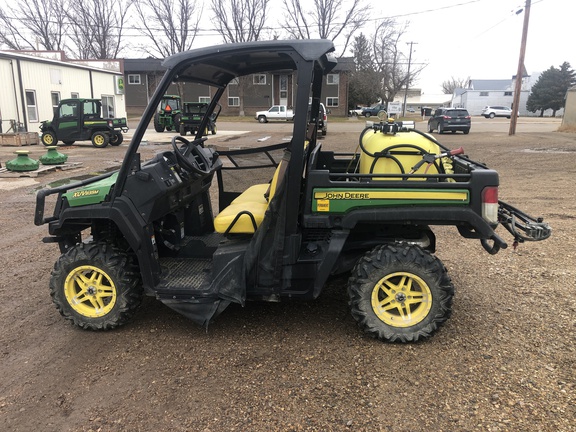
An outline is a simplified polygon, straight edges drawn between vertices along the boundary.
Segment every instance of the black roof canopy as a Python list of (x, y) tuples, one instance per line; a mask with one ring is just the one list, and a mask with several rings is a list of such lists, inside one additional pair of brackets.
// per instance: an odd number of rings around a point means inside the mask
[(315, 40), (280, 40), (229, 44), (213, 47), (201, 48), (176, 54), (166, 59), (162, 65), (168, 69), (175, 69), (177, 76), (176, 81), (187, 81), (200, 82), (218, 87), (226, 86), (235, 77), (256, 73), (292, 70), (297, 70), (299, 57), (306, 61), (318, 61), (326, 74), (338, 63), (332, 53), (335, 47), (331, 41), (323, 39)]

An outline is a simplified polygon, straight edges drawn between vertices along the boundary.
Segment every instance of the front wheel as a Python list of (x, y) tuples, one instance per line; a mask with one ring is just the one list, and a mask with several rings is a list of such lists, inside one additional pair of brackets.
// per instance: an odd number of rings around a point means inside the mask
[(50, 283), (50, 293), (58, 311), (65, 318), (81, 328), (89, 330), (108, 330), (124, 324), (129, 321), (140, 304), (142, 297), (142, 288), (139, 276), (131, 259), (127, 254), (106, 243), (80, 243), (73, 247), (58, 259), (52, 272)]
[(495, 113), (490, 113), (489, 116), (490, 119), (494, 119), (495, 117)]
[(54, 132), (50, 131), (47, 131), (42, 134), (41, 139), (43, 145), (48, 146), (55, 146), (57, 143), (57, 138)]
[(428, 131), (429, 133), (433, 133), (434, 129), (432, 125), (430, 124), (432, 123), (428, 123)]
[(259, 124), (260, 123), (267, 123), (267, 117), (262, 115), (258, 117)]
[(412, 342), (429, 337), (450, 317), (454, 290), (452, 283), (443, 264), (430, 253), (414, 245), (399, 244), (378, 246), (359, 260), (352, 273), (348, 286), (348, 290), (352, 315), (364, 332), (382, 341), (395, 342)]
[(444, 129), (441, 123), (439, 123), (437, 127), (438, 133), (438, 134), (442, 134), (444, 133)]
[(217, 133), (217, 128), (216, 124), (214, 124), (211, 129), (211, 133), (212, 135), (216, 135)]
[(91, 136), (92, 145), (97, 148), (104, 148), (108, 145), (110, 138), (108, 134), (104, 132), (96, 132)]

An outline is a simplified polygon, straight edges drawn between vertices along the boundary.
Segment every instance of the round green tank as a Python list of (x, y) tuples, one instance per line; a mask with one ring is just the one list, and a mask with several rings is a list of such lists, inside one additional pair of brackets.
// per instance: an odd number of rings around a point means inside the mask
[(6, 162), (6, 168), (11, 171), (33, 171), (39, 169), (39, 161), (32, 159), (28, 156), (29, 151), (25, 150), (20, 150), (15, 152), (18, 156), (14, 159)]
[(47, 149), (47, 153), (39, 157), (40, 162), (44, 165), (53, 165), (62, 164), (67, 161), (68, 156), (57, 151), (57, 146), (48, 146)]

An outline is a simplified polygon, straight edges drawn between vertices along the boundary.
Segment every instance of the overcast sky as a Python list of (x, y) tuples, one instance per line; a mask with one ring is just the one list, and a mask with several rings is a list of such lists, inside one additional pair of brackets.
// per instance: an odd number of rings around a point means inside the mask
[[(410, 22), (402, 45), (408, 55), (407, 42), (414, 41), (412, 61), (416, 64), (428, 63), (413, 86), (422, 88), (426, 94), (440, 94), (442, 82), (451, 78), (464, 79), (468, 77), (475, 79), (510, 79), (517, 71), (524, 13), (515, 13), (525, 5), (525, 0), (424, 0), (384, 1), (370, 1), (372, 6), (371, 19), (362, 30), (368, 35), (372, 34), (377, 21), (387, 17), (394, 17), (399, 23)], [(557, 67), (566, 60), (576, 69), (576, 0), (532, 0), (525, 64), (529, 75), (541, 72), (552, 66)], [(204, 16), (200, 24), (202, 29), (195, 41), (195, 47), (199, 47), (221, 43), (221, 38), (215, 31), (209, 18), (211, 14), (208, 0), (204, 0)], [(148, 43), (131, 24), (125, 31), (127, 50), (121, 54), (128, 57), (145, 57), (143, 53), (138, 54), (133, 48), (139, 44)], [(282, 15), (281, 0), (271, 0), (271, 16), (277, 18)], [(0, 0), (0, 7), (5, 7), (11, 0)], [(271, 23), (275, 29), (281, 32), (280, 23)]]
[[(398, 16), (397, 20), (410, 22), (405, 42), (416, 42), (412, 58), (414, 62), (428, 63), (415, 86), (419, 86), (428, 94), (441, 93), (441, 83), (451, 77), (481, 79), (507, 79), (516, 74), (520, 50), (524, 13), (516, 14), (525, 4), (525, 0), (409, 0), (411, 1), (383, 2), (381, 7), (374, 2), (375, 16)], [(576, 69), (576, 0), (532, 0), (525, 63), (528, 74), (541, 72), (553, 65), (557, 67), (566, 60)]]

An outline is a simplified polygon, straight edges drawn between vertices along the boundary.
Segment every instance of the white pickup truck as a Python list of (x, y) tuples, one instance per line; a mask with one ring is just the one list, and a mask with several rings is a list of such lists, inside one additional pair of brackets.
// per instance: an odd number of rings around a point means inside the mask
[(265, 111), (260, 111), (256, 112), (255, 117), (260, 123), (266, 123), (270, 120), (279, 120), (292, 121), (294, 117), (294, 113), (293, 110), (289, 109), (284, 105), (275, 105)]

